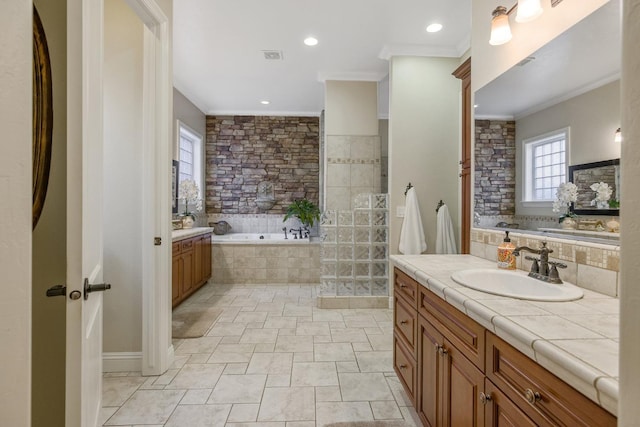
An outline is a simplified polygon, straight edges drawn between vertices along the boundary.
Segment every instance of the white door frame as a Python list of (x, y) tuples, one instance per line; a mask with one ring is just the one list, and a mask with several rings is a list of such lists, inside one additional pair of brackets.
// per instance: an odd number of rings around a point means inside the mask
[[(173, 361), (173, 347), (171, 341), (171, 327), (170, 268), (171, 264), (170, 177), (172, 109), (171, 110), (172, 90), (170, 59), (170, 24), (166, 16), (154, 0), (125, 0), (145, 25), (144, 33), (143, 82), (143, 113), (142, 210), (142, 341), (142, 375), (159, 375), (165, 372)], [(156, 237), (161, 239), (161, 246), (153, 245)]]

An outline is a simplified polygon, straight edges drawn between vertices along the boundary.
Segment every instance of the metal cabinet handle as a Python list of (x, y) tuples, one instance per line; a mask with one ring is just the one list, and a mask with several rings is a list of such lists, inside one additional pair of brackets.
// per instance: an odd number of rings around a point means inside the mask
[(402, 369), (406, 369), (407, 367), (407, 365), (405, 364), (403, 364), (399, 366), (401, 370)]
[(407, 320), (403, 320), (399, 323), (402, 325), (404, 325), (408, 323), (408, 322)]
[(484, 405), (492, 401), (492, 399), (491, 394), (486, 394), (483, 392), (481, 392), (480, 395), (480, 402)]
[(440, 352), (441, 346), (441, 344), (440, 346), (437, 342), (435, 345), (435, 352), (438, 353)]
[(440, 355), (442, 355), (443, 356), (448, 354), (448, 350), (443, 346), (440, 346), (439, 351)]
[(532, 405), (541, 400), (541, 396), (539, 392), (535, 392), (531, 389), (527, 388), (524, 393), (526, 400)]
[(400, 284), (400, 288), (404, 288), (407, 286), (405, 284), (401, 283)]

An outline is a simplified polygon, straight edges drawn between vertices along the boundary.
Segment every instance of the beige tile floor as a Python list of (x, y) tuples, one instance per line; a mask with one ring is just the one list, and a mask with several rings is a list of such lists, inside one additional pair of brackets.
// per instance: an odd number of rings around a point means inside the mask
[(410, 425), (421, 425), (392, 369), (392, 311), (383, 309), (352, 309), (336, 310), (316, 308), (316, 287), (309, 285), (228, 285), (206, 284), (184, 304), (204, 304), (224, 308), (223, 312), (203, 338), (174, 340), (176, 358), (170, 369), (162, 376), (143, 377), (137, 372), (104, 374), (102, 420), (104, 426), (251, 427), (319, 427), (332, 422), (379, 420), (404, 420)]

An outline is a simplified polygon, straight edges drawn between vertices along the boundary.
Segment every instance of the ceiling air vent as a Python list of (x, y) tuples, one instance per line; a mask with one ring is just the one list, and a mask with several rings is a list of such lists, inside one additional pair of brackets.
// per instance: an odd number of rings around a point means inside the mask
[(516, 64), (518, 66), (524, 66), (536, 59), (535, 57), (531, 56), (525, 58)]
[(263, 50), (264, 58), (267, 60), (282, 60), (283, 56), (282, 51), (274, 50)]

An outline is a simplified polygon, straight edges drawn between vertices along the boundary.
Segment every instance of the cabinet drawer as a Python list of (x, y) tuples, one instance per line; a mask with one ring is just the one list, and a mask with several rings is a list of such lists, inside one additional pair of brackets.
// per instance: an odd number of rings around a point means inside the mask
[(416, 310), (408, 306), (408, 304), (401, 298), (394, 296), (394, 326), (397, 333), (403, 340), (407, 348), (411, 353), (415, 360), (417, 357), (416, 341), (417, 335), (417, 314)]
[(193, 248), (194, 240), (192, 239), (188, 239), (186, 240), (180, 241), (181, 245), (181, 251), (185, 251), (190, 250)]
[(394, 369), (404, 387), (407, 394), (413, 405), (415, 406), (416, 386), (417, 376), (416, 363), (408, 351), (404, 347), (397, 335), (394, 334)]
[(493, 334), (487, 331), (487, 359), (486, 376), (498, 387), (519, 407), (532, 419), (539, 425), (582, 426), (616, 426), (616, 418), (599, 406), (564, 382)]
[(402, 296), (410, 304), (415, 310), (417, 306), (418, 294), (418, 283), (400, 270), (396, 268), (394, 270), (394, 294)]
[[(484, 371), (485, 345), (485, 329), (470, 318), (424, 287), (420, 287), (420, 297), (418, 307), (418, 311), (428, 320), (433, 323), (432, 317), (449, 332), (444, 334), (449, 341), (475, 365), (482, 371)], [(435, 327), (439, 325), (434, 323)]]
[(172, 245), (172, 255), (174, 256), (180, 253), (181, 249), (181, 242), (179, 241), (177, 242), (173, 242)]

